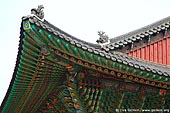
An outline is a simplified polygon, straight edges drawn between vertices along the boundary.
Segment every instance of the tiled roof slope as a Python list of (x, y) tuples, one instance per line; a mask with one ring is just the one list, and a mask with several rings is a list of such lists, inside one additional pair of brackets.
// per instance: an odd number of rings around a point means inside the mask
[(55, 26), (51, 24), (46, 20), (44, 20), (44, 24), (48, 25), (50, 28), (54, 28), (56, 32), (57, 31), (60, 32), (62, 34), (66, 35), (68, 37), (72, 37), (70, 38), (79, 42), (82, 42), (86, 45), (88, 45), (95, 48), (100, 48), (100, 45), (91, 43), (89, 42), (83, 41), (67, 33)]
[[(168, 77), (170, 77), (170, 68), (166, 66), (161, 65), (150, 62), (149, 62), (128, 56), (125, 54), (118, 52), (115, 51), (111, 53), (109, 52), (107, 52), (99, 48), (98, 47), (97, 45), (89, 43), (86, 42), (76, 38), (63, 31), (62, 31), (48, 22), (46, 21), (43, 22), (38, 19), (35, 17), (24, 17), (23, 20), (27, 19), (28, 18), (31, 23), (35, 23), (36, 25), (41, 27), (47, 30), (55, 35), (59, 35), (59, 36), (67, 41), (68, 41), (72, 44), (78, 46), (76, 47), (81, 47), (82, 49), (87, 50), (92, 53), (97, 54), (103, 57), (107, 57), (105, 58), (110, 59), (113, 61), (115, 61), (123, 64), (128, 65), (137, 69), (146, 70), (146, 71), (161, 75)], [(167, 20), (170, 19), (170, 18), (165, 19)], [(162, 21), (158, 23), (163, 23)], [(165, 20), (164, 21), (165, 23)]]
[(137, 41), (141, 40), (147, 37), (155, 34), (160, 32), (161, 31), (167, 30), (170, 26), (170, 16), (154, 23), (141, 28), (131, 32), (125, 34), (114, 38), (110, 39), (110, 44), (105, 45), (104, 48), (107, 51), (111, 50), (115, 50), (120, 47), (123, 46), (125, 46), (129, 44), (134, 43)]

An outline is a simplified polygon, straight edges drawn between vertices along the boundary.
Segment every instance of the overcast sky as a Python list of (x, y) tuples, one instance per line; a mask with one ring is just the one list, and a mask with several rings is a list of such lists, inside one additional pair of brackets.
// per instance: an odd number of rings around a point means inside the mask
[(37, 6), (43, 4), (45, 8), (44, 11), (45, 15), (45, 19), (59, 28), (76, 37), (89, 42), (95, 43), (96, 39), (98, 38), (97, 31), (105, 31), (108, 36), (112, 38), (142, 27), (164, 18), (170, 16), (170, 0), (0, 0), (0, 103), (1, 103), (6, 93), (8, 87), (11, 80), (15, 65), (17, 56), (19, 40), (21, 19), (23, 15), (24, 16), (30, 15), (30, 10), (33, 8), (37, 8)]

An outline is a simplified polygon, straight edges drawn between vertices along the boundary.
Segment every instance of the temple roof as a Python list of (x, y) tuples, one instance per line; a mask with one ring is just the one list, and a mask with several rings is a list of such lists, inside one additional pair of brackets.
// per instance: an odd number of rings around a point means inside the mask
[[(49, 22), (45, 20), (43, 21), (38, 18), (34, 16), (27, 16), (22, 18), (21, 31), (20, 39), (19, 50), (17, 58), (16, 65), (10, 85), (3, 101), (1, 107), (5, 111), (13, 109), (17, 111), (28, 111), (32, 108), (32, 112), (35, 112), (37, 108), (43, 103), (42, 101), (51, 93), (54, 88), (56, 88), (57, 84), (65, 84), (61, 81), (66, 75), (67, 71), (66, 67), (69, 65), (73, 65), (73, 67), (77, 68), (77, 66), (102, 73), (106, 74), (109, 76), (117, 78), (117, 79), (126, 80), (137, 83), (169, 90), (170, 88), (170, 68), (166, 66), (146, 61), (136, 58), (127, 55), (116, 51), (111, 51), (113, 52), (106, 51), (98, 45), (86, 42), (75, 37), (70, 35), (49, 23)], [(11, 109), (10, 106), (12, 102), (16, 102), (15, 106)], [(47, 78), (54, 80), (53, 82), (46, 83)], [(23, 108), (28, 105), (30, 106), (26, 109)], [(158, 25), (164, 25), (165, 19), (163, 23)], [(41, 90), (46, 92), (41, 94)], [(34, 93), (38, 94), (35, 97)], [(148, 29), (152, 27), (147, 27)], [(41, 95), (41, 100), (40, 97), (40, 93)], [(37, 80), (39, 80), (37, 84)], [(47, 84), (46, 86), (43, 84)], [(163, 27), (160, 28), (163, 29)], [(22, 96), (22, 98), (19, 97)], [(31, 98), (34, 97), (34, 99)]]
[[(51, 32), (55, 35), (58, 35), (65, 40), (70, 42), (70, 43), (74, 45), (90, 52), (101, 56), (111, 60), (114, 61), (127, 65), (128, 65), (137, 69), (145, 70), (146, 71), (153, 72), (153, 73), (165, 76), (170, 76), (170, 68), (167, 66), (151, 62), (139, 59), (139, 58), (132, 57), (120, 52), (115, 51), (111, 53), (105, 51), (101, 49), (103, 48), (99, 48), (100, 46), (96, 44), (89, 43), (74, 37), (65, 32), (54, 26), (47, 21), (46, 20), (43, 22), (38, 19), (35, 17), (29, 17), (29, 20), (31, 23), (35, 23), (36, 25), (41, 27)], [(169, 18), (167, 19), (166, 19), (162, 22), (163, 21), (159, 21), (159, 23), (167, 21)], [(23, 20), (27, 19), (28, 17), (24, 17)], [(148, 29), (151, 27), (147, 27)], [(153, 26), (156, 24), (152, 25)], [(158, 22), (157, 23), (158, 25)]]
[(158, 21), (146, 26), (141, 28), (127, 33), (123, 35), (121, 35), (117, 37), (110, 39), (110, 44), (105, 45), (104, 49), (107, 51), (114, 50), (119, 49), (117, 48), (123, 47), (127, 45), (135, 43), (139, 41), (147, 38), (162, 31), (163, 31), (167, 30), (170, 26), (170, 16), (168, 17)]

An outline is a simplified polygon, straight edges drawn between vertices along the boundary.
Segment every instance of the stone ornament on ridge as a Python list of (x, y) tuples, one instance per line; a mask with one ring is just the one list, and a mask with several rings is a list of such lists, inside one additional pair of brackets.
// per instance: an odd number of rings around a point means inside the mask
[(99, 38), (96, 42), (99, 44), (103, 44), (109, 42), (109, 37), (105, 34), (106, 33), (102, 31), (98, 31)]
[(43, 5), (39, 5), (37, 9), (35, 8), (31, 9), (31, 14), (33, 14), (39, 18), (42, 19), (44, 18), (44, 11), (43, 13), (44, 6)]

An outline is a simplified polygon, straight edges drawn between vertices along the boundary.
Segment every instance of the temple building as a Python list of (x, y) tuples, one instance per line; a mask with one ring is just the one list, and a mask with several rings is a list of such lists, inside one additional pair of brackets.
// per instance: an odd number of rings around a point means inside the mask
[[(19, 47), (16, 64), (10, 84), (0, 108), (0, 113), (122, 113), (127, 112), (136, 113), (145, 112), (143, 113), (157, 112), (162, 113), (169, 112), (170, 108), (170, 17), (163, 19), (152, 24), (120, 36), (110, 39), (103, 32), (99, 32), (100, 38), (97, 44), (86, 42), (67, 33), (56, 27), (46, 20), (44, 19), (43, 6), (40, 6), (36, 9), (31, 9), (33, 16), (24, 16), (21, 23)], [(111, 41), (106, 44), (103, 43), (109, 40)]]

